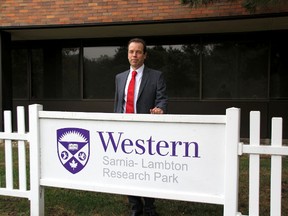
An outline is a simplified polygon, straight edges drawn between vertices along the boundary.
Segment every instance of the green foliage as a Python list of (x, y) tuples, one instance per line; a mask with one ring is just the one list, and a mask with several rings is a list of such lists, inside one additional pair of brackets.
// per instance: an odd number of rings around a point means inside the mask
[(276, 4), (280, 2), (282, 0), (243, 0), (242, 6), (243, 5), (248, 11), (253, 12), (255, 12), (258, 7), (268, 6), (272, 4)]
[(206, 5), (207, 4), (216, 2), (218, 0), (180, 0), (183, 5), (188, 4), (193, 7), (197, 7), (197, 6), (205, 4), (203, 5)]
[[(247, 11), (251, 12), (255, 12), (257, 8), (265, 6), (274, 5), (284, 1), (285, 0), (242, 0), (242, 3), (243, 7), (247, 9)], [(186, 5), (188, 5), (192, 7), (197, 7), (202, 5), (206, 5), (210, 3), (215, 3), (219, 1), (220, 0), (180, 0), (181, 4)], [(230, 1), (236, 1), (234, 0), (226, 0), (227, 2)]]

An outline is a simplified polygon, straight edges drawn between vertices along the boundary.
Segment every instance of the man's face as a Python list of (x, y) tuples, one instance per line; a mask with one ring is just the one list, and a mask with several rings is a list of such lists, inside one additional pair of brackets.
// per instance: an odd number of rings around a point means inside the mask
[(144, 53), (143, 48), (144, 48), (142, 43), (134, 42), (133, 42), (129, 44), (128, 49), (128, 59), (131, 66), (134, 70), (135, 70), (142, 66), (146, 57), (146, 53)]

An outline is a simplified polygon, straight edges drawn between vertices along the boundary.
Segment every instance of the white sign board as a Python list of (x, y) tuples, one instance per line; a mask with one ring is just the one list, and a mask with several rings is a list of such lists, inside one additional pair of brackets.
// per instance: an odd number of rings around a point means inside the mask
[(51, 186), (110, 193), (125, 194), (180, 200), (206, 202), (218, 204), (224, 204), (225, 188), (225, 146), (226, 116), (166, 115), (129, 114), (88, 113), (56, 112), (39, 111), (40, 131), (40, 162), (41, 166), (40, 181), (41, 186)]

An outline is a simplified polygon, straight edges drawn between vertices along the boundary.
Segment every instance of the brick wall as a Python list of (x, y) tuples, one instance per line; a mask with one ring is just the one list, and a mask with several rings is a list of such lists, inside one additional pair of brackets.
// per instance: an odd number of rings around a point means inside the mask
[[(237, 16), (250, 15), (241, 5), (241, 1), (228, 2), (224, 0), (214, 4), (197, 8), (193, 8), (181, 5), (179, 0), (0, 0), (0, 27), (11, 27), (41, 25), (39, 26), (48, 25), (75, 24), (87, 24), (119, 22), (154, 21), (206, 18), (214, 17)], [(288, 3), (284, 3), (284, 5), (272, 8), (263, 8), (256, 13), (269, 13), (288, 12)]]

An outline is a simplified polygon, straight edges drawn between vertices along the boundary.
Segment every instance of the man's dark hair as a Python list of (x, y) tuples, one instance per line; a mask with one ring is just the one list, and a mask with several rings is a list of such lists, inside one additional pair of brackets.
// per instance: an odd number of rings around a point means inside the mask
[(131, 39), (128, 43), (128, 48), (130, 44), (131, 43), (133, 42), (138, 43), (142, 43), (143, 45), (143, 51), (145, 55), (146, 51), (146, 43), (143, 39), (139, 38), (135, 38)]

